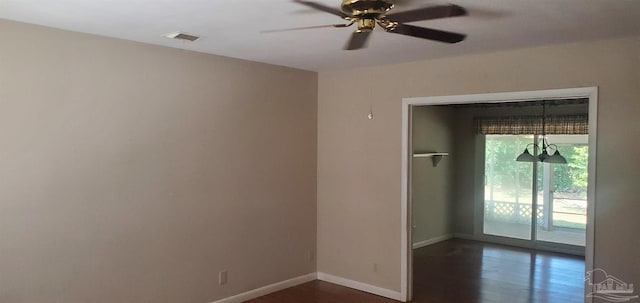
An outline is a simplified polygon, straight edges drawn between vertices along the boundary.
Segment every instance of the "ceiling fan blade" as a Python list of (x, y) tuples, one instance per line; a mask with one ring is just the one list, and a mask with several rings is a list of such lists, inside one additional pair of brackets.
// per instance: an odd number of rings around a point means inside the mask
[(428, 20), (466, 15), (467, 11), (462, 7), (455, 5), (444, 5), (440, 6), (427, 7), (408, 11), (388, 14), (387, 13), (386, 18), (392, 21), (404, 23), (424, 20)]
[(344, 49), (347, 50), (355, 50), (360, 49), (366, 47), (367, 42), (371, 32), (366, 31), (364, 32), (355, 31), (352, 35), (350, 39), (346, 45)]
[(347, 14), (338, 9), (326, 6), (322, 4), (310, 1), (296, 0), (292, 1), (315, 9), (335, 15), (340, 16), (338, 17), (344, 18), (349, 17)]
[(397, 27), (391, 29), (387, 29), (388, 32), (432, 40), (448, 43), (456, 43), (462, 41), (466, 38), (466, 35), (457, 33), (450, 32), (427, 28), (404, 24), (398, 24)]
[(302, 27), (290, 28), (280, 29), (268, 30), (260, 31), (260, 33), (270, 33), (285, 32), (290, 31), (307, 30), (311, 29), (328, 28), (342, 28), (347, 27), (353, 24), (353, 23), (349, 24), (338, 24), (324, 25), (312, 26)]

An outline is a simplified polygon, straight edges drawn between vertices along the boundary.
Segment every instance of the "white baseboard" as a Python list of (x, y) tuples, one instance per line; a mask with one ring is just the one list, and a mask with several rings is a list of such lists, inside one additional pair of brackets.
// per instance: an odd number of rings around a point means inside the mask
[(291, 287), (315, 280), (320, 280), (373, 294), (392, 299), (403, 302), (407, 302), (400, 292), (394, 291), (364, 283), (324, 273), (319, 272), (317, 273), (312, 273), (262, 287), (229, 297), (212, 302), (213, 303), (240, 303), (279, 291)]
[(256, 289), (252, 290), (230, 297), (218, 300), (212, 303), (240, 303), (275, 292), (291, 287), (308, 282), (312, 281), (317, 279), (317, 273), (311, 273), (306, 275), (279, 282)]
[(329, 274), (318, 272), (317, 275), (317, 279), (339, 285), (370, 293), (373, 294), (403, 302), (405, 302), (405, 299), (400, 292), (394, 291), (364, 283), (340, 277)]
[(415, 249), (423, 247), (451, 239), (455, 236), (452, 234), (446, 234), (441, 236), (429, 239), (422, 241), (416, 242), (412, 244), (413, 249)]

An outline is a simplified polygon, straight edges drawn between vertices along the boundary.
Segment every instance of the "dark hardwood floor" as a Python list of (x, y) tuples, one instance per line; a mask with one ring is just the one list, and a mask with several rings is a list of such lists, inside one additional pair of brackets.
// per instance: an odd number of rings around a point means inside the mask
[(246, 302), (255, 303), (344, 303), (397, 303), (397, 301), (370, 294), (349, 288), (326, 282), (316, 280), (308, 283), (303, 284), (258, 298)]
[[(529, 250), (466, 240), (453, 239), (441, 243), (414, 250), (414, 298), (412, 302), (421, 303), (439, 303), (464, 302), (489, 303), (508, 302), (563, 303), (584, 302), (584, 258), (566, 255)], [(249, 301), (254, 303), (391, 303), (396, 301), (325, 282), (313, 281), (259, 298)]]
[(584, 273), (585, 267), (584, 258), (574, 256), (537, 251), (459, 239), (453, 239), (430, 246), (414, 250), (414, 302), (476, 302), (480, 303), (509, 302), (563, 303), (584, 302)]

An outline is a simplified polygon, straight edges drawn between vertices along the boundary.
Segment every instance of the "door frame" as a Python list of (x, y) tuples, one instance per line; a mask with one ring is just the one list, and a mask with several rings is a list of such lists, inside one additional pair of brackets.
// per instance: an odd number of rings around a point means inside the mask
[[(587, 219), (585, 257), (585, 271), (592, 270), (594, 265), (595, 196), (596, 180), (597, 113), (598, 93), (598, 87), (573, 88), (496, 93), (406, 98), (402, 99), (401, 183), (401, 294), (405, 302), (409, 301), (412, 297), (412, 246), (411, 197), (411, 140), (412, 124), (411, 117), (412, 107), (427, 105), (446, 105), (480, 103), (495, 103), (542, 100), (551, 99), (588, 98), (589, 102), (589, 144), (587, 207)], [(585, 297), (585, 302), (590, 303), (593, 299)], [(474, 236), (478, 236), (478, 230), (474, 227)]]

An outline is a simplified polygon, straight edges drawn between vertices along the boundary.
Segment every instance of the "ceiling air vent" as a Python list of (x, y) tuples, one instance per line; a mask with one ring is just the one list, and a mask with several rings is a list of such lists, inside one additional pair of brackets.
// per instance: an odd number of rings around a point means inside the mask
[(200, 39), (201, 37), (195, 35), (179, 32), (174, 32), (172, 33), (166, 34), (165, 37), (173, 39), (191, 41), (189, 42), (194, 42)]

